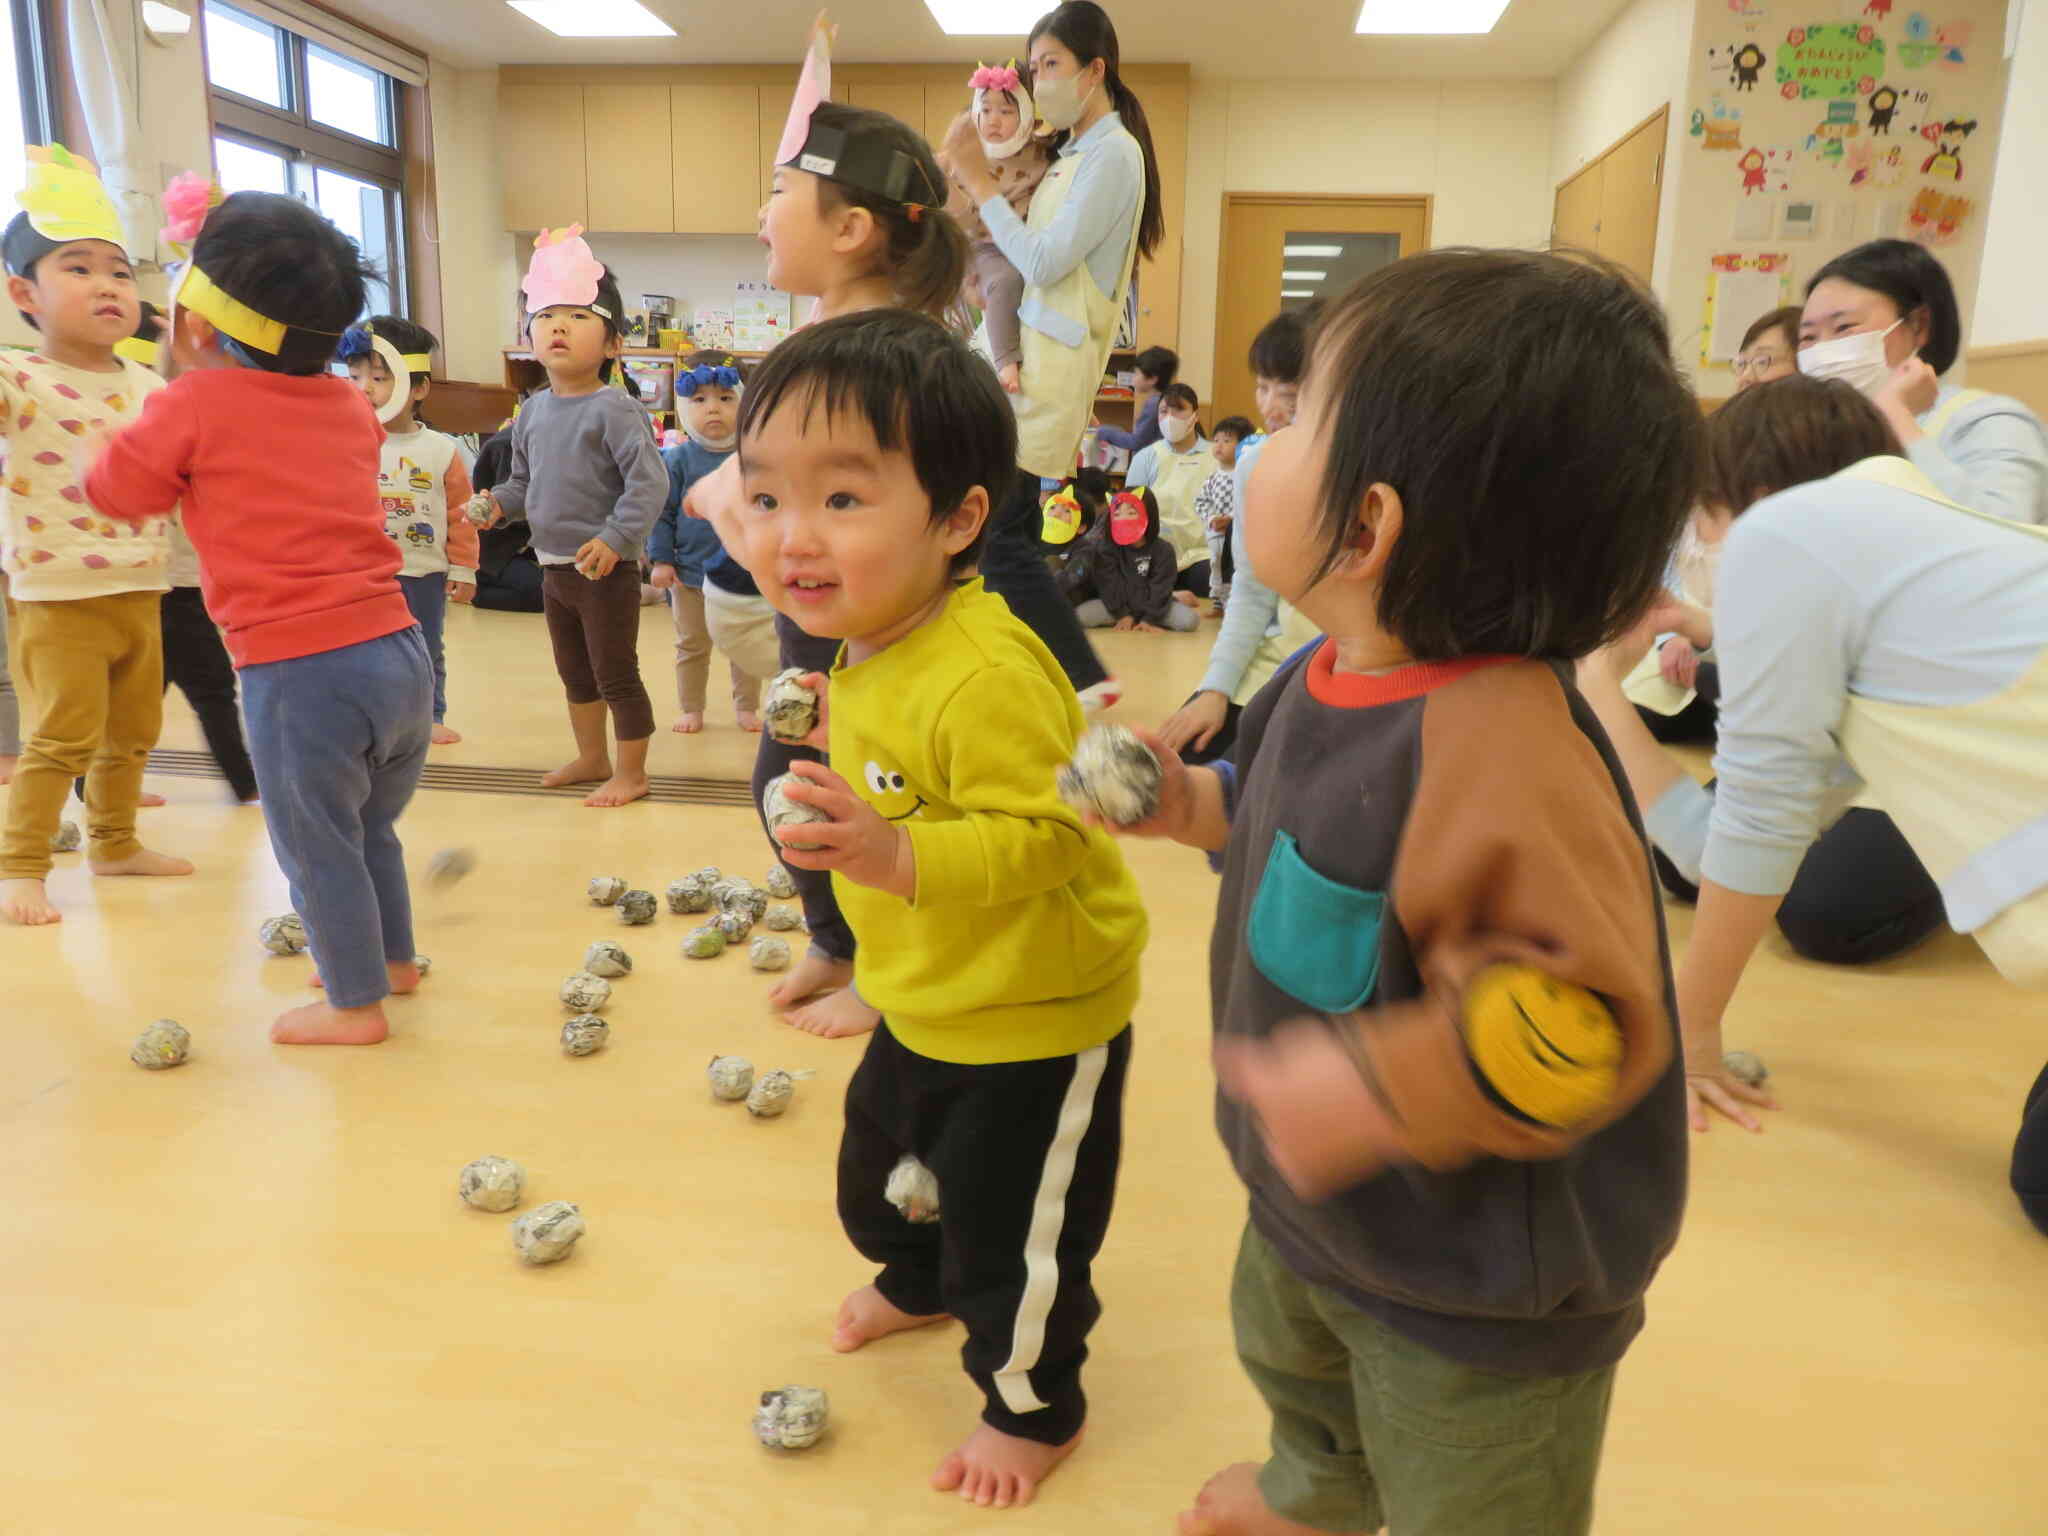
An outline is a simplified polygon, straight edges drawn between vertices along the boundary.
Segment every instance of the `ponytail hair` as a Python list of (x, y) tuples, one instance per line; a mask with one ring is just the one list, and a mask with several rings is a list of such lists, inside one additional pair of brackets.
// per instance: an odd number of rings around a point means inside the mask
[(881, 259), (899, 306), (942, 321), (960, 295), (967, 272), (968, 243), (959, 223), (944, 210), (948, 182), (925, 138), (899, 120), (882, 112), (826, 100), (813, 109), (812, 121), (901, 153), (914, 166), (905, 201), (889, 198), (857, 186), (828, 178), (819, 178), (820, 210), (829, 213), (848, 206), (867, 210), (886, 237)]
[[(1027, 53), (1042, 36), (1049, 34), (1072, 52), (1082, 68), (1100, 58), (1105, 64), (1104, 85), (1125, 129), (1137, 140), (1142, 152), (1145, 182), (1138, 231), (1138, 255), (1149, 259), (1164, 237), (1158, 165), (1149, 124), (1139, 99), (1120, 76), (1120, 44), (1111, 18), (1095, 0), (1066, 0), (1036, 22), (1027, 40)], [(1063, 130), (1050, 144), (1056, 151), (1070, 135)]]

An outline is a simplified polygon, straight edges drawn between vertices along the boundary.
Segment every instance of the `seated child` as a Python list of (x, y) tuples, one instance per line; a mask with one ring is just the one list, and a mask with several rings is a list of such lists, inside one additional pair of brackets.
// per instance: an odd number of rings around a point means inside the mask
[(1164, 535), (1175, 548), (1178, 568), (1175, 591), (1187, 594), (1181, 601), (1192, 606), (1211, 594), (1212, 576), (1207, 530), (1197, 510), (1197, 497), (1218, 466), (1198, 422), (1199, 399), (1192, 387), (1178, 381), (1163, 390), (1159, 416), (1162, 439), (1140, 451), (1131, 462), (1125, 489), (1151, 488), (1158, 502)]
[(1103, 470), (1083, 469), (1057, 486), (1043, 504), (1044, 524), (1041, 540), (1062, 596), (1076, 606), (1096, 595), (1090, 576), (1090, 561), (1107, 531), (1101, 518), (1111, 493), (1111, 483)]
[(1210, 553), (1211, 571), (1211, 596), (1218, 609), (1226, 607), (1234, 568), (1230, 533), (1234, 522), (1235, 473), (1240, 445), (1255, 435), (1251, 422), (1243, 416), (1231, 416), (1217, 423), (1209, 443), (1218, 468), (1198, 490), (1195, 501), (1196, 518), (1204, 528)]
[[(963, 1365), (986, 1399), (980, 1426), (939, 1466), (933, 1485), (983, 1505), (1021, 1505), (1074, 1447), (1086, 1413), (1079, 1372), (1099, 1306), (1089, 1276), (1110, 1217), (1145, 920), (1134, 882), (1111, 841), (1084, 827), (1053, 786), (1083, 727), (1082, 711), (1051, 652), (971, 572), (995, 496), (1014, 479), (1015, 419), (986, 364), (937, 322), (905, 310), (866, 310), (814, 324), (781, 343), (757, 372), (742, 408), (740, 449), (746, 506), (731, 531), (769, 600), (813, 635), (846, 637), (827, 690), (830, 765), (798, 760), (793, 794), (830, 818), (777, 833), (791, 864), (827, 871), (860, 946), (859, 993), (883, 1015), (849, 1087), (839, 1166), (839, 1210), (852, 1242), (881, 1272), (844, 1302), (832, 1342), (840, 1351), (951, 1315), (966, 1326)], [(912, 1156), (936, 1176), (944, 1217), (914, 1225), (884, 1197), (893, 1168)]]
[(388, 537), (376, 482), (382, 432), (362, 393), (327, 370), (341, 335), (365, 307), (365, 279), (373, 276), (353, 242), (308, 206), (289, 196), (241, 191), (206, 214), (175, 296), (170, 341), (179, 376), (152, 397), (140, 420), (112, 438), (85, 479), (88, 497), (110, 517), (137, 524), (182, 503), (182, 522), (199, 556), (206, 608), (220, 621), (242, 681), (251, 752), (273, 848), (318, 962), (328, 1001), (284, 1013), (270, 1032), (279, 1043), (377, 1043), (389, 1032), (382, 999), (419, 986), (408, 886), (396, 824), (413, 794), (431, 741), (433, 673), (425, 642), (396, 578), (402, 559)]
[[(983, 66), (972, 75), (974, 125), (1003, 195), (1021, 217), (1027, 216), (1032, 195), (1051, 167), (1052, 154), (1033, 134), (1035, 118), (1031, 100), (1014, 63), (997, 68)], [(941, 157), (952, 187), (946, 209), (961, 224), (970, 245), (970, 279), (978, 288), (992, 358), (1004, 390), (1015, 394), (1021, 387), (1021, 337), (1018, 312), (1025, 286), (1023, 278), (993, 242), (971, 194)]]
[(1258, 575), (1328, 636), (1286, 664), (1243, 713), (1234, 766), (1186, 767), (1168, 751), (1161, 813), (1142, 830), (1223, 853), (1213, 980), (1220, 1129), (1251, 1202), (1231, 1295), (1240, 1356), (1273, 1413), (1270, 1458), (1219, 1473), (1181, 1523), (1189, 1536), (1394, 1530), (1405, 1536), (1584, 1536), (1616, 1367), (1644, 1320), (1644, 1292), (1676, 1237), (1686, 1182), (1683, 1069), (1676, 1053), (1670, 962), (1640, 823), (1620, 769), (1569, 668), (1644, 615), (1698, 480), (1699, 420), (1656, 304), (1619, 271), (1542, 254), (1450, 250), (1383, 267), (1334, 303), (1314, 346), (1295, 429), (1268, 441), (1241, 528)]
[(348, 329), (337, 354), (385, 427), (378, 479), (388, 535), (402, 552), (400, 584), (428, 646), (435, 676), (433, 744), (458, 744), (462, 736), (444, 724), (447, 703), (444, 633), (447, 602), (472, 602), (476, 592), (479, 537), (464, 511), (472, 493), (467, 467), (455, 439), (423, 425), (416, 411), (431, 389), (431, 353), (439, 343), (427, 329), (396, 316), (381, 315)]
[(1095, 595), (1077, 605), (1076, 613), (1085, 627), (1156, 633), (1193, 630), (1200, 624), (1193, 610), (1173, 600), (1178, 561), (1173, 545), (1161, 536), (1159, 506), (1149, 487), (1117, 493), (1111, 498), (1107, 514), (1108, 538), (1093, 545), (1088, 561), (1088, 579)]

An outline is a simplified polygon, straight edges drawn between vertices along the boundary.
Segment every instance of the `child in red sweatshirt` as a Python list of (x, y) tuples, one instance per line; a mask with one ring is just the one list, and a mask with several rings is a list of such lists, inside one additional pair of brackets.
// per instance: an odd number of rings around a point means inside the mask
[(273, 847), (321, 968), (327, 1000), (282, 1014), (271, 1031), (279, 1043), (377, 1043), (388, 1033), (382, 999), (417, 988), (409, 894), (395, 823), (412, 796), (430, 743), (433, 683), (427, 648), (398, 583), (399, 553), (388, 537), (377, 485), (382, 431), (361, 392), (326, 370), (340, 334), (364, 311), (366, 270), (353, 243), (314, 211), (288, 196), (236, 193), (207, 215), (176, 291), (170, 337), (174, 382), (152, 396), (140, 419), (111, 438), (87, 476), (88, 495), (109, 517), (138, 522), (182, 501), (184, 526), (200, 557), (203, 592), (242, 678), (251, 751)]

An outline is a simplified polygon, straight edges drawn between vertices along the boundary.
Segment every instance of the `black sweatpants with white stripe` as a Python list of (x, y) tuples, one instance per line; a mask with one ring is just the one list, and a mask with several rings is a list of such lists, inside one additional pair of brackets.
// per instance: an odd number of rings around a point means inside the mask
[[(1076, 1055), (1013, 1063), (963, 1065), (931, 1059), (906, 1049), (884, 1023), (876, 1029), (848, 1090), (837, 1187), (841, 1220), (856, 1249), (882, 1267), (875, 1284), (888, 1302), (911, 1314), (951, 1313), (967, 1327), (963, 1366), (987, 1397), (983, 1420), (1004, 1433), (1047, 1444), (1062, 1444), (1081, 1429), (1087, 1409), (1079, 1378), (1089, 1332), (1101, 1313), (1090, 1275), (1110, 1220), (1120, 1156), (1123, 1098), (1132, 1043), (1128, 1026), (1108, 1043)], [(883, 1187), (903, 1155), (914, 1155), (935, 1173), (940, 1193), (940, 1221), (913, 1225), (886, 1201)]]

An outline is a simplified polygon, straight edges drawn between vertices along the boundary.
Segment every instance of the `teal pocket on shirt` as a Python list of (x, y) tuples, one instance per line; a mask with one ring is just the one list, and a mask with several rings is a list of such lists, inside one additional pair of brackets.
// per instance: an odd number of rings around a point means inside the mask
[(1319, 1011), (1339, 1013), (1361, 1008), (1376, 988), (1380, 961), (1380, 930), (1385, 904), (1384, 893), (1358, 890), (1322, 875), (1305, 861), (1293, 836), (1277, 830), (1253, 905), (1247, 937), (1253, 961), (1271, 983)]

